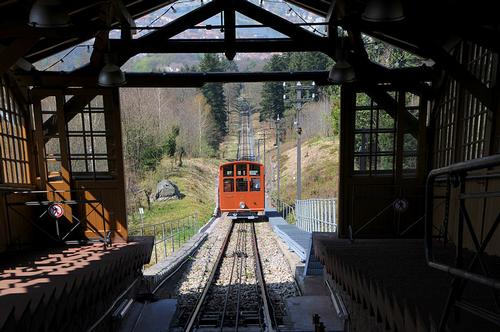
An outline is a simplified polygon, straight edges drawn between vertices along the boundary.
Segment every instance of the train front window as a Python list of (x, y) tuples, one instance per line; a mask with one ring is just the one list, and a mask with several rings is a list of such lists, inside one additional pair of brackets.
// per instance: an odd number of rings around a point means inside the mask
[(224, 192), (233, 192), (234, 190), (234, 180), (232, 179), (224, 179), (223, 184), (223, 188)]
[(256, 192), (256, 191), (260, 191), (260, 187), (261, 187), (260, 183), (260, 179), (258, 178), (251, 178), (251, 186), (250, 190)]
[(223, 176), (226, 177), (230, 177), (234, 176), (234, 169), (233, 165), (225, 165), (227, 166), (223, 166)]
[(248, 191), (248, 179), (246, 178), (240, 178), (236, 179), (236, 191), (239, 192), (244, 192)]
[(249, 175), (252, 176), (259, 176), (260, 174), (260, 165), (250, 164), (249, 167)]
[(245, 164), (237, 164), (236, 167), (236, 175), (239, 176), (246, 176), (247, 174), (247, 165)]

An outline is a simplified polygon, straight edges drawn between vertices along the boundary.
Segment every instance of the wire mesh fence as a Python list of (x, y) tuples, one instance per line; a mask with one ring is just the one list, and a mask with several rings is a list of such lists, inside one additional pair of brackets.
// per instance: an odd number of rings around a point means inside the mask
[(140, 225), (140, 226), (129, 229), (129, 235), (134, 236), (154, 236), (153, 258), (155, 263), (164, 259), (173, 253), (196, 234), (198, 233), (199, 229), (203, 226), (204, 222), (198, 219), (197, 215), (192, 215), (178, 220), (166, 221), (161, 223)]

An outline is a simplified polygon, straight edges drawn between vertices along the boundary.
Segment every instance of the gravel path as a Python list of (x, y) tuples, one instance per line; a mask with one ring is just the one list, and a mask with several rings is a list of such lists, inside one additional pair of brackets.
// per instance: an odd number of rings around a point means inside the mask
[(256, 223), (256, 231), (260, 256), (269, 297), (273, 308), (278, 325), (285, 324), (287, 314), (284, 300), (289, 297), (299, 296), (293, 274), (287, 258), (283, 252), (283, 246), (280, 246), (279, 239), (273, 231), (269, 223)]
[[(259, 314), (260, 296), (255, 273), (255, 262), (252, 247), (251, 223), (237, 223), (233, 231), (233, 236), (229, 242), (226, 255), (223, 259), (219, 272), (207, 296), (207, 301), (201, 312), (201, 322), (205, 322), (209, 325), (210, 320), (220, 320), (220, 314), (226, 302), (226, 313), (224, 326), (231, 325), (235, 320), (238, 312), (240, 321), (246, 322), (250, 325), (257, 324), (261, 318)], [(294, 278), (288, 258), (283, 252), (284, 248), (268, 223), (255, 223), (258, 245), (264, 277), (267, 285), (268, 295), (279, 326), (286, 325), (286, 309), (284, 299), (298, 295)], [(174, 291), (178, 301), (177, 318), (171, 326), (180, 331), (189, 318), (213, 268), (218, 254), (230, 226), (231, 221), (221, 218), (207, 239), (187, 266)], [(240, 307), (235, 306), (239, 297)]]
[(182, 327), (188, 319), (192, 310), (196, 304), (196, 302), (205, 285), (217, 258), (217, 255), (222, 245), (231, 223), (226, 219), (220, 217), (207, 239), (194, 256), (191, 262), (185, 270), (184, 274), (180, 279), (174, 291), (178, 301), (177, 313), (177, 320), (174, 319), (173, 326)]

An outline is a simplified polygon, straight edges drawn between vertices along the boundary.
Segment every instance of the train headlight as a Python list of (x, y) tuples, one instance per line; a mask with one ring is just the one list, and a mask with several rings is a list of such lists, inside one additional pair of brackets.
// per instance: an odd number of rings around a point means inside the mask
[(241, 208), (239, 209), (244, 209), (245, 207), (245, 203), (244, 202), (240, 202), (239, 207)]

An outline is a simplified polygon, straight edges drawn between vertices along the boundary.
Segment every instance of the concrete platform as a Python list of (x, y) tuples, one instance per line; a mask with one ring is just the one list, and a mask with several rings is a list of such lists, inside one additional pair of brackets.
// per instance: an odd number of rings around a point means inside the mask
[(135, 303), (129, 315), (130, 316), (118, 330), (121, 332), (134, 332), (132, 331), (151, 332), (168, 331), (172, 319), (176, 310), (177, 304), (177, 299), (162, 299), (154, 302), (140, 303)]
[(320, 321), (325, 325), (326, 331), (343, 331), (343, 324), (341, 320), (337, 318), (329, 296), (311, 295), (313, 296), (307, 296), (293, 297), (286, 299), (286, 305), (289, 315), (289, 319), (293, 326), (292, 329), (295, 331), (300, 331), (304, 332), (311, 331), (315, 331), (315, 328), (313, 324), (313, 315), (317, 313), (320, 317)]
[(307, 259), (309, 249), (311, 245), (311, 233), (302, 230), (293, 225), (288, 224), (279, 214), (274, 208), (266, 208), (266, 214), (273, 229), (281, 239), (285, 242), (288, 247), (292, 250), (299, 256), (301, 260), (305, 262)]

